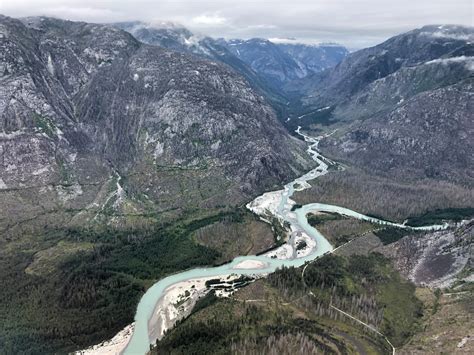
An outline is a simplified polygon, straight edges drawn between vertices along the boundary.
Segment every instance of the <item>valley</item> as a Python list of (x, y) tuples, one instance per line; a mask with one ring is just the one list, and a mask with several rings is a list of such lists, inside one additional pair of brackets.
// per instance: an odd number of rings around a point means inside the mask
[[(334, 206), (312, 203), (293, 210), (294, 203), (291, 199), (296, 187), (300, 192), (309, 186), (308, 181), (315, 179), (328, 173), (327, 159), (323, 158), (317, 150), (319, 140), (303, 135), (299, 127), (298, 131), (310, 145), (308, 151), (318, 163), (318, 167), (292, 182), (286, 185), (284, 190), (267, 193), (257, 198), (246, 206), (266, 219), (277, 217), (283, 227), (287, 222), (289, 230), (300, 238), (305, 235), (316, 240), (311, 251), (303, 257), (299, 257), (293, 253), (279, 260), (279, 254), (271, 252), (266, 256), (237, 257), (231, 263), (211, 269), (194, 269), (165, 278), (154, 285), (146, 292), (139, 304), (131, 337), (129, 341), (123, 341), (125, 354), (145, 353), (148, 349), (148, 343), (154, 344), (157, 334), (150, 329), (156, 327), (155, 323), (164, 317), (155, 317), (155, 305), (161, 303), (160, 309), (164, 309), (168, 312), (175, 308), (176, 298), (172, 297), (163, 303), (176, 286), (187, 282), (186, 294), (201, 288), (196, 297), (206, 297), (202, 292), (204, 277), (225, 280), (229, 279), (233, 274), (246, 275), (256, 277), (270, 273), (282, 267), (297, 267), (305, 265), (304, 272), (313, 259), (333, 251), (332, 247), (318, 230), (311, 227), (306, 220), (306, 215), (310, 212), (330, 212), (365, 220), (372, 223), (391, 226), (403, 229), (421, 230), (425, 231), (447, 229), (449, 225), (438, 225), (422, 227), (408, 227), (404, 225), (387, 222), (371, 217), (362, 215), (350, 210)], [(163, 323), (158, 336), (158, 340), (168, 328), (173, 326), (174, 322), (188, 315), (192, 310), (197, 300), (191, 296), (191, 306), (184, 309), (177, 309), (177, 314), (165, 323), (167, 328), (163, 328)], [(295, 245), (286, 244), (279, 248), (289, 247), (294, 249)], [(239, 266), (251, 261), (246, 268)], [(206, 292), (214, 292), (209, 287)]]
[(473, 125), (473, 27), (433, 24), (398, 34), (373, 47), (352, 51), (334, 43), (304, 44), (293, 39), (215, 38), (194, 32), (181, 25), (139, 22), (89, 23), (49, 17), (0, 17), (0, 284), (0, 319), (0, 353), (10, 354), (126, 354), (329, 353), (470, 353), (472, 349), (472, 246), (474, 242)]

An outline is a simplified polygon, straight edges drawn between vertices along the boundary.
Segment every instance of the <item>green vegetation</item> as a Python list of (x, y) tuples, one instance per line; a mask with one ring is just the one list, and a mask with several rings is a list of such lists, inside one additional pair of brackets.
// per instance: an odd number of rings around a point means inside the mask
[[(283, 268), (270, 275), (267, 279), (259, 280), (240, 290), (230, 299), (217, 299), (212, 293), (198, 302), (191, 315), (183, 320), (162, 339), (152, 351), (153, 354), (183, 354), (272, 353), (368, 353), (388, 353), (390, 349), (384, 339), (331, 308), (331, 304), (379, 328), (398, 347), (405, 343), (417, 328), (422, 312), (421, 304), (415, 296), (414, 286), (402, 280), (383, 256), (379, 254), (371, 254), (367, 256), (344, 257), (328, 255), (306, 267), (303, 281), (301, 268)], [(310, 289), (315, 296), (309, 294)]]
[(329, 213), (320, 213), (316, 214), (312, 213), (308, 214), (307, 217), (308, 223), (312, 226), (316, 226), (328, 221), (333, 220), (340, 220), (344, 218), (340, 215), (335, 213), (331, 213), (327, 212)]
[(36, 126), (39, 130), (47, 135), (47, 136), (51, 138), (55, 136), (56, 128), (52, 121), (48, 118), (35, 113), (34, 114), (34, 118)]
[(287, 238), (287, 234), (289, 229), (289, 225), (287, 221), (282, 223), (278, 218), (273, 217), (271, 221), (273, 223), (271, 223), (274, 235), (274, 238), (276, 246), (279, 246), (285, 243)]
[(204, 297), (200, 298), (195, 304), (192, 310), (191, 314), (195, 313), (210, 306), (215, 303), (218, 299), (218, 298), (213, 290), (209, 291)]
[(291, 209), (291, 211), (294, 211), (302, 207), (302, 205), (300, 204), (294, 204)]
[(334, 107), (326, 109), (321, 107), (316, 108), (306, 107), (302, 107), (299, 105), (292, 108), (285, 118), (291, 115), (291, 117), (298, 118), (300, 119), (293, 119), (289, 122), (285, 124), (290, 128), (289, 131), (296, 130), (298, 126), (307, 127), (311, 127), (311, 129), (321, 129), (334, 123), (332, 114), (334, 110)]
[[(427, 179), (419, 181), (415, 184), (411, 181), (401, 181), (368, 173), (353, 167), (346, 167), (346, 169), (336, 174), (326, 174), (311, 182), (312, 187), (301, 192), (295, 192), (293, 199), (297, 204), (307, 204), (316, 201), (348, 208), (367, 215), (372, 215), (384, 220), (402, 222), (410, 217), (422, 215), (429, 212), (444, 209), (455, 209), (455, 212), (473, 210), (472, 201), (474, 201), (474, 190), (464, 186), (456, 185), (452, 183)], [(456, 218), (455, 213), (448, 218)]]
[(395, 227), (386, 227), (388, 228), (381, 229), (374, 232), (374, 233), (381, 241), (384, 245), (390, 244), (395, 242), (406, 236), (421, 233), (421, 232), (408, 229), (399, 228)]
[(453, 221), (458, 222), (464, 219), (471, 219), (474, 215), (474, 208), (448, 208), (444, 209), (439, 209), (432, 211), (426, 213), (420, 216), (416, 217), (412, 217), (408, 218), (407, 224), (414, 227), (421, 226), (429, 225), (438, 224), (448, 221)]
[(273, 285), (292, 294), (298, 294), (302, 292), (301, 284), (312, 291), (318, 301), (318, 308), (325, 309), (331, 304), (350, 313), (354, 316), (379, 328), (392, 342), (396, 346), (402, 345), (418, 329), (418, 322), (422, 315), (422, 304), (415, 296), (415, 287), (411, 284), (404, 281), (381, 254), (372, 253), (367, 256), (355, 255), (345, 258), (340, 256), (330, 255), (321, 258), (308, 266), (304, 275), (304, 283), (301, 282), (301, 273), (299, 269), (282, 269), (269, 276), (269, 282)]
[(233, 216), (224, 217), (218, 221), (207, 225), (196, 230), (193, 234), (193, 239), (200, 244), (219, 251), (221, 255), (216, 261), (217, 264), (224, 263), (231, 260), (240, 255), (256, 254), (274, 247), (275, 243), (275, 237), (270, 225), (261, 221), (258, 216), (244, 209), (239, 209), (239, 216)]
[(38, 235), (24, 235), (11, 246), (5, 247), (0, 251), (0, 283), (6, 287), (0, 287), (0, 317), (4, 326), (0, 328), (0, 348), (2, 353), (66, 353), (109, 338), (133, 320), (136, 306), (143, 292), (157, 280), (171, 273), (201, 265), (211, 265), (221, 256), (217, 251), (194, 242), (192, 235), (196, 230), (213, 223), (218, 223), (225, 219), (239, 222), (243, 217), (238, 209), (170, 224), (150, 226), (146, 229), (116, 230), (106, 227), (91, 229), (66, 229), (50, 230)]
[(334, 213), (319, 213), (317, 214), (308, 214), (307, 218), (310, 225), (318, 229), (318, 231), (322, 233), (334, 247), (338, 247), (378, 227), (371, 223), (347, 217)]

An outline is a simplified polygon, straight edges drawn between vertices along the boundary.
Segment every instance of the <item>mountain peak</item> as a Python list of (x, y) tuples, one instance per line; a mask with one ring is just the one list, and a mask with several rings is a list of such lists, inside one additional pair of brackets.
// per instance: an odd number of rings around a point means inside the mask
[(444, 38), (456, 40), (470, 41), (474, 41), (474, 27), (447, 24), (445, 25), (426, 25), (419, 29), (412, 31), (421, 35), (426, 35), (431, 36), (437, 38)]

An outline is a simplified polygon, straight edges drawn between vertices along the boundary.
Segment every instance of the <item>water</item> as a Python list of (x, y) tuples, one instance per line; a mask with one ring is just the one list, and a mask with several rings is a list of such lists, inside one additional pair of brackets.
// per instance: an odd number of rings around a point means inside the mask
[[(194, 279), (210, 277), (224, 277), (231, 274), (252, 275), (262, 275), (270, 273), (281, 267), (299, 267), (334, 249), (331, 244), (314, 228), (309, 225), (306, 216), (309, 212), (333, 212), (359, 219), (404, 228), (411, 228), (404, 225), (385, 221), (370, 217), (342, 207), (316, 203), (308, 204), (292, 212), (291, 208), (294, 203), (290, 199), (296, 189), (301, 190), (309, 187), (308, 181), (328, 173), (328, 163), (333, 163), (319, 154), (317, 147), (320, 137), (316, 138), (309, 137), (301, 133), (299, 127), (297, 131), (309, 144), (308, 152), (319, 165), (319, 166), (301, 177), (284, 186), (284, 189), (271, 193), (279, 196), (273, 203), (271, 209), (273, 215), (289, 223), (293, 232), (299, 231), (307, 234), (316, 242), (316, 246), (308, 256), (283, 260), (268, 257), (264, 255), (260, 256), (244, 256), (235, 258), (232, 262), (218, 267), (204, 268), (196, 268), (167, 277), (154, 284), (144, 295), (138, 304), (135, 319), (135, 328), (131, 339), (123, 354), (145, 354), (149, 349), (149, 344), (155, 343), (155, 339), (149, 339), (148, 322), (152, 316), (156, 304), (168, 287), (180, 282)], [(261, 261), (265, 265), (256, 269), (233, 269), (240, 263), (247, 260)], [(413, 229), (431, 230), (441, 229), (447, 226), (438, 226), (421, 227)], [(255, 201), (266, 197), (265, 193), (246, 206), (254, 210)]]

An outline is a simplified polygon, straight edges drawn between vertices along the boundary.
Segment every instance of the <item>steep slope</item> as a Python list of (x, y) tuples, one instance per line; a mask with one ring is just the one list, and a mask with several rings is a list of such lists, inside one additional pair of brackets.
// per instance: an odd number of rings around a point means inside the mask
[(276, 45), (282, 50), (292, 57), (296, 61), (300, 67), (304, 68), (307, 74), (308, 75), (322, 71), (335, 66), (345, 58), (349, 53), (347, 49), (341, 45), (329, 43), (324, 43), (317, 45), (309, 45), (297, 43), (277, 43)]
[[(413, 86), (407, 92), (410, 96), (443, 84), (450, 80), (456, 82), (456, 78), (443, 78), (452, 75), (441, 66), (460, 62), (473, 55), (474, 51), (472, 43), (474, 36), (472, 28), (459, 26), (438, 26), (430, 25), (396, 36), (376, 46), (352, 53), (334, 68), (307, 78), (302, 81), (293, 83), (289, 89), (298, 90), (305, 93), (304, 103), (311, 106), (338, 106), (349, 101), (354, 102), (355, 98), (365, 94), (373, 88), (369, 85), (379, 85), (385, 81), (391, 82), (398, 80), (397, 87), (404, 78), (408, 82), (404, 84)], [(424, 64), (431, 64), (432, 73), (426, 73), (426, 68), (418, 67)], [(385, 98), (389, 98), (392, 87), (388, 87)], [(435, 78), (426, 78), (426, 74), (434, 74)], [(454, 75), (466, 77), (466, 69), (464, 73)], [(339, 114), (335, 112), (335, 118), (339, 119)], [(399, 92), (404, 92), (403, 87)], [(420, 81), (424, 85), (418, 85)], [(442, 61), (437, 59), (447, 59)]]
[(305, 69), (300, 67), (296, 61), (288, 54), (280, 49), (277, 45), (265, 39), (255, 38), (247, 40), (242, 40), (236, 39), (228, 41), (227, 46), (233, 53), (250, 66), (256, 72), (266, 77), (275, 85), (307, 76)]
[(472, 186), (473, 178), (471, 170), (473, 145), (469, 137), (473, 134), (472, 109), (474, 57), (474, 29), (460, 26), (426, 26), (392, 38), (377, 46), (352, 53), (337, 66), (305, 80), (307, 96), (302, 100), (310, 113), (294, 120), (294, 124), (315, 128), (335, 124), (339, 131), (320, 145), (335, 158), (361, 167), (369, 172), (385, 176), (398, 181), (424, 178), (448, 181), (458, 184)]
[(132, 34), (135, 38), (144, 43), (170, 49), (184, 53), (189, 53), (205, 59), (223, 63), (245, 77), (251, 86), (265, 97), (277, 113), (278, 117), (284, 124), (288, 116), (300, 111), (300, 103), (293, 100), (294, 94), (286, 91), (284, 84), (307, 76), (336, 65), (348, 54), (347, 48), (334, 44), (308, 45), (293, 43), (274, 43), (263, 39), (235, 40), (216, 39), (206, 36), (194, 34), (184, 27), (171, 23), (147, 23), (135, 21), (111, 24), (115, 27), (122, 29)]
[(325, 141), (322, 146), (326, 151), (348, 162), (362, 167), (366, 170), (399, 181), (414, 178), (426, 178), (451, 182), (474, 188), (474, 177), (472, 169), (474, 165), (474, 143), (471, 137), (474, 133), (473, 111), (474, 93), (474, 82), (470, 78), (460, 83), (421, 93), (396, 106), (392, 111), (374, 116), (361, 122), (356, 122), (345, 129), (346, 133)]
[(216, 40), (210, 37), (201, 35), (196, 35), (184, 27), (171, 23), (156, 23), (148, 24), (143, 22), (136, 21), (130, 22), (113, 23), (113, 26), (124, 30), (132, 34), (135, 38), (144, 43), (161, 47), (184, 53), (189, 53), (202, 58), (223, 63), (227, 65), (245, 78), (251, 86), (267, 98), (274, 108), (279, 110), (281, 106), (285, 104), (287, 100), (284, 98), (284, 94), (279, 87), (273, 85), (264, 77), (255, 72), (250, 66), (240, 59), (228, 49), (225, 41)]
[[(144, 182), (138, 177), (129, 179), (129, 189), (143, 194), (146, 183), (156, 186), (147, 197), (158, 203), (167, 195), (167, 208), (201, 203), (194, 198), (184, 201), (175, 194), (176, 179), (191, 174), (213, 191), (201, 196), (198, 187), (187, 189), (200, 195), (199, 200), (219, 199), (218, 195), (233, 196), (230, 201), (237, 203), (254, 193), (289, 178), (306, 167), (303, 144), (289, 137), (279, 125), (270, 107), (247, 85), (246, 81), (224, 66), (140, 43), (127, 33), (110, 27), (42, 18), (27, 19), (23, 22), (2, 17), (2, 61), (1, 138), (3, 168), (1, 173), (2, 193), (24, 188), (60, 188), (73, 189), (66, 199), (74, 199), (83, 185), (97, 185), (115, 174), (128, 175), (140, 171), (149, 175)], [(171, 170), (175, 172), (173, 181), (152, 182)], [(195, 182), (183, 181), (184, 186)]]

